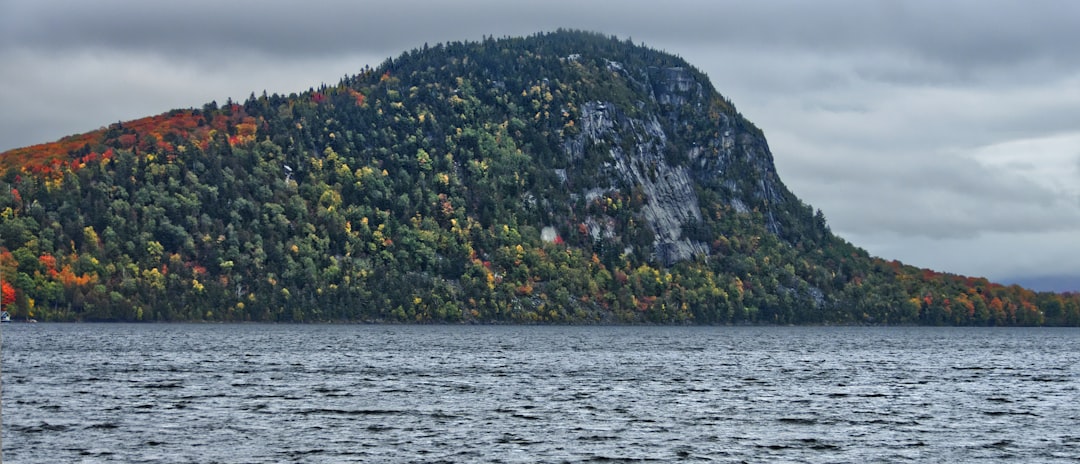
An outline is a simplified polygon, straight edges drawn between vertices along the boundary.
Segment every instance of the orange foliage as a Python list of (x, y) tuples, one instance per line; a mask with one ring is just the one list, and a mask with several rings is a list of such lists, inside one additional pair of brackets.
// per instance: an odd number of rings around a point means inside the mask
[(530, 282), (526, 282), (524, 285), (518, 286), (515, 290), (518, 295), (527, 296), (531, 295), (533, 293), (534, 289)]
[(129, 149), (141, 153), (157, 152), (166, 154), (177, 151), (176, 143), (190, 143), (205, 148), (213, 130), (227, 133), (232, 126), (239, 143), (253, 141), (259, 123), (255, 118), (247, 116), (241, 105), (231, 105), (231, 116), (220, 113), (205, 115), (195, 110), (175, 110), (163, 114), (115, 124), (95, 131), (64, 137), (57, 141), (10, 150), (0, 154), (0, 172), (13, 168), (48, 179), (62, 177), (63, 167), (67, 167), (74, 171), (80, 169), (91, 161), (111, 159), (115, 149)]
[(86, 286), (97, 282), (96, 276), (91, 274), (77, 275), (74, 273), (70, 265), (65, 265), (57, 274), (56, 278), (66, 287), (69, 288), (80, 286)]
[(646, 311), (655, 304), (657, 297), (653, 296), (644, 296), (636, 300), (638, 311)]
[(349, 88), (349, 92), (352, 97), (354, 97), (357, 106), (360, 107), (364, 105), (365, 97), (363, 94), (358, 91)]
[(5, 170), (18, 166), (35, 166), (46, 167), (50, 165), (53, 160), (57, 160), (90, 144), (97, 143), (100, 139), (101, 131), (93, 132), (65, 137), (55, 142), (30, 146), (7, 151), (0, 155), (0, 168)]
[(7, 306), (15, 302), (16, 295), (15, 294), (15, 290), (13, 286), (6, 282), (2, 282), (2, 289), (0, 297), (0, 305)]
[(236, 125), (235, 128), (236, 132), (235, 135), (229, 137), (230, 146), (241, 145), (254, 142), (257, 129), (257, 125), (254, 118), (250, 117), (246, 117), (243, 122)]

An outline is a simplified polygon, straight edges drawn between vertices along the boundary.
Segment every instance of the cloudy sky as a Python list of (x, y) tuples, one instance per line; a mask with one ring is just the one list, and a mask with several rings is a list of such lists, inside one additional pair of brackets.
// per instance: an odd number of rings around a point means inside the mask
[(564, 27), (604, 32), (680, 55), (707, 73), (715, 86), (766, 133), (783, 181), (804, 201), (823, 210), (835, 232), (876, 255), (943, 271), (1028, 283), (1038, 276), (1071, 276), (1071, 289), (1080, 290), (1080, 165), (1080, 1), (966, 1), (836, 0), (747, 2), (711, 0), (623, 1), (553, 0), (533, 3), (479, 0), (309, 0), (293, 2), (267, 0), (99, 1), (0, 0), (0, 151), (37, 143), (176, 108), (199, 107), (212, 100), (245, 99), (252, 92), (289, 93), (328, 83), (423, 44), (529, 34)]

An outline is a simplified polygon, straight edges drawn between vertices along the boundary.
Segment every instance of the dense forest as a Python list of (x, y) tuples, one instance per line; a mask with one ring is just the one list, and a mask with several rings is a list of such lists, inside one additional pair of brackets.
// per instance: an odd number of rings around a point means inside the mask
[(562, 30), (528, 37), (426, 45), (333, 84), (286, 96), (273, 94), (179, 110), (0, 154), (0, 265), (3, 306), (17, 319), (60, 321), (329, 321), (526, 323), (1080, 325), (1080, 295), (1035, 292), (982, 279), (936, 272), (874, 257), (830, 232), (824, 216), (787, 191), (776, 175), (763, 133), (713, 89), (704, 75), (676, 56), (599, 34)]

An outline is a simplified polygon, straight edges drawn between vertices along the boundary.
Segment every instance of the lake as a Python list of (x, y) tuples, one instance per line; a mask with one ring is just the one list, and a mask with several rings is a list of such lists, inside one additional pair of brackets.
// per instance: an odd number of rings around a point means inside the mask
[(104, 462), (177, 463), (470, 462), (960, 462), (1077, 462), (1080, 452), (1080, 330), (1035, 328), (410, 326), (379, 325), (21, 324), (5, 324), (2, 329), (2, 431), (3, 463)]

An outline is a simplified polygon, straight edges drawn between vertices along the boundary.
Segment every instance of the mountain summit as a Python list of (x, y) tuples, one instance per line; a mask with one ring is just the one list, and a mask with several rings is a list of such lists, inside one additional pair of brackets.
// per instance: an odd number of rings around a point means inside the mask
[(590, 32), (560, 31), (527, 37), (425, 46), (330, 85), (291, 95), (253, 95), (246, 101), (171, 112), (0, 154), (4, 304), (17, 317), (59, 320), (379, 321), (426, 322), (671, 323), (826, 323), (1027, 325), (1080, 323), (1080, 297), (1039, 292), (883, 261), (831, 234), (824, 217), (791, 193), (777, 175), (765, 136), (712, 87), (705, 75), (676, 56)]

